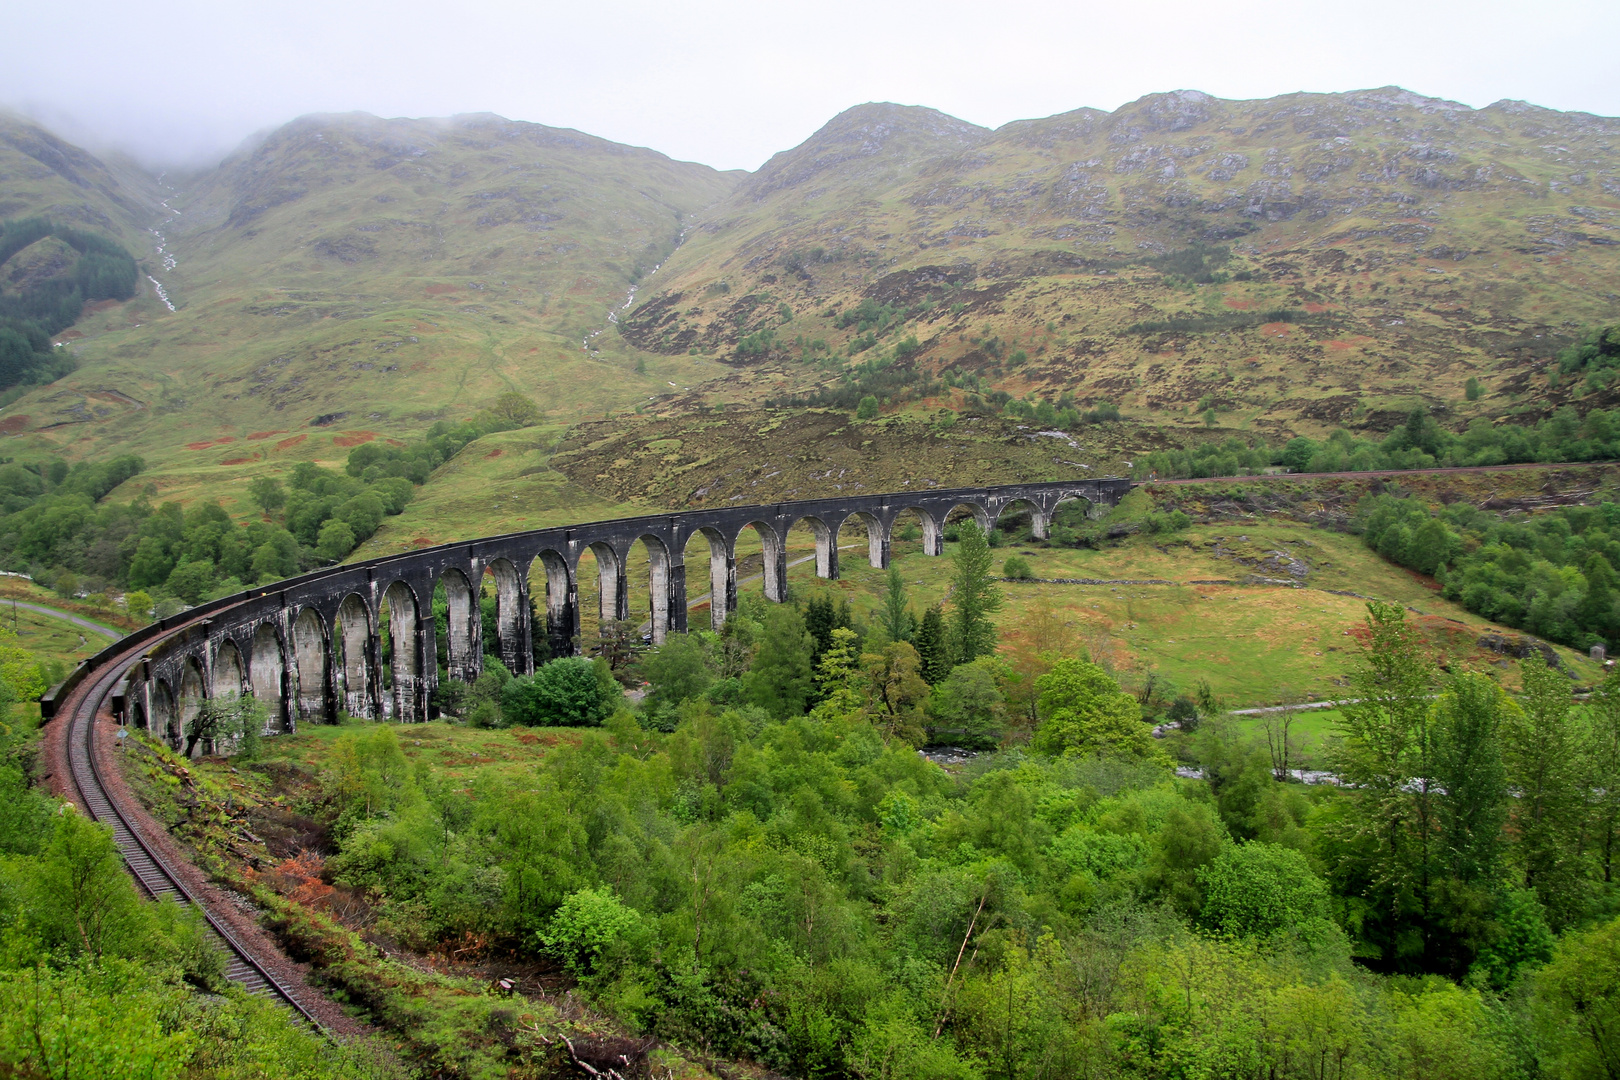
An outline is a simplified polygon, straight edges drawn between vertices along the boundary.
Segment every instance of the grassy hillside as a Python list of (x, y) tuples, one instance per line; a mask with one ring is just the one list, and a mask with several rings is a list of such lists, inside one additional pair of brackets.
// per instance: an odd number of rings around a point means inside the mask
[[(1570, 392), (1549, 393), (1539, 370), (1568, 333), (1620, 313), (1612, 282), (1620, 261), (1619, 121), (1504, 102), (1479, 110), (1392, 89), (1235, 102), (1191, 92), (1150, 96), (1108, 115), (1089, 109), (984, 131), (926, 110), (868, 104), (842, 114), (804, 144), (777, 156), (715, 209), (650, 284), (625, 330), (645, 348), (728, 357), (744, 335), (774, 328), (777, 358), (791, 372), (802, 338), (841, 353), (859, 332), (834, 317), (864, 298), (907, 311), (890, 341), (914, 333), (923, 349), (912, 361), (926, 370), (974, 373), (1007, 391), (1112, 401), (1170, 426), (1195, 424), (1213, 406), (1222, 427), (1315, 434), (1336, 423), (1386, 428), (1416, 401), (1447, 409), (1451, 420), (1548, 408)], [(1478, 404), (1464, 404), (1464, 382), (1473, 375), (1487, 390)]]
[[(684, 358), (639, 363), (603, 331), (638, 279), (675, 248), (685, 221), (732, 186), (726, 174), (572, 132), (477, 115), (445, 121), (388, 121), (353, 115), (310, 117), (286, 126), (207, 173), (164, 190), (169, 210), (153, 217), (147, 261), (176, 311), (170, 312), (150, 284), (137, 301), (97, 313), (70, 332), (80, 370), (7, 410), (6, 430), (73, 453), (138, 451), (158, 468), (160, 486), (213, 491), (289, 459), (316, 458), (368, 438), (416, 435), (434, 419), (470, 413), (509, 388), (533, 396), (554, 420), (567, 423), (642, 399), (674, 379), (689, 383), (714, 367)], [(32, 211), (40, 205), (24, 191), (16, 201)]]
[[(142, 454), (161, 497), (233, 497), (251, 477), (310, 459), (332, 464), (363, 440), (414, 437), (435, 419), (466, 417), (508, 388), (532, 396), (546, 413), (524, 461), (493, 443), (428, 485), (424, 509), (395, 541), (477, 534), (571, 510), (581, 487), (611, 504), (668, 505), (771, 489), (800, 492), (841, 475), (869, 487), (1118, 473), (1141, 452), (1211, 437), (1318, 435), (1337, 425), (1384, 431), (1422, 402), (1453, 429), (1478, 416), (1532, 418), (1566, 402), (1609, 405), (1618, 392), (1548, 379), (1547, 360), (1584, 327), (1620, 316), (1611, 283), (1620, 258), (1620, 121), (1503, 102), (1479, 111), (1393, 89), (1230, 103), (1191, 92), (1152, 96), (1108, 114), (1088, 109), (987, 131), (925, 108), (860, 105), (751, 175), (727, 174), (572, 132), (478, 114), (445, 120), (386, 120), (360, 114), (303, 117), (197, 176), (152, 178), (96, 159), (24, 124), (7, 127), (0, 195), (9, 213), (64, 212), (145, 244), (141, 294), (128, 303), (98, 305), (63, 336), (80, 368), (0, 412), (1, 453)], [(990, 415), (982, 400), (999, 394), (1122, 406), (1125, 421), (1085, 426), (1062, 444)], [(869, 393), (889, 420), (863, 427), (844, 418)], [(468, 482), (516, 484), (502, 508), (469, 492)], [(553, 453), (571, 492), (534, 481)]]
[(105, 161), (19, 116), (0, 111), (0, 219), (44, 214), (61, 224), (107, 232), (134, 251), (145, 247), (145, 233), (157, 216), (162, 195), (156, 179), (120, 159)]

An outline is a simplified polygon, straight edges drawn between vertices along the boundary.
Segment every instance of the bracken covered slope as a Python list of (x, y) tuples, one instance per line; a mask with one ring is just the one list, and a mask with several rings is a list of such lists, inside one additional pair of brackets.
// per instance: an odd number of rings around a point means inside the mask
[[(985, 131), (926, 109), (874, 104), (846, 111), (800, 147), (778, 155), (712, 210), (647, 289), (624, 330), (642, 348), (727, 356), (743, 335), (774, 327), (777, 360), (801, 354), (800, 337), (839, 348), (852, 334), (824, 316), (863, 298), (914, 309), (907, 327), (925, 347), (915, 361), (931, 371), (985, 372), (1010, 392), (1070, 393), (1081, 401), (1108, 400), (1172, 421), (1215, 405), (1224, 425), (1310, 432), (1331, 424), (1386, 426), (1415, 402), (1460, 408), (1464, 381), (1476, 375), (1488, 392), (1475, 408), (1495, 415), (1548, 404), (1534, 371), (1578, 328), (1620, 315), (1620, 121), (1503, 101), (1482, 110), (1392, 89), (1229, 102), (1191, 91), (1151, 96), (1108, 114), (1088, 109)], [(1030, 358), (1015, 369), (1004, 358), (1019, 348)]]
[[(926, 108), (871, 103), (851, 109), (753, 174), (725, 173), (570, 131), (483, 115), (413, 121), (354, 114), (305, 117), (263, 136), (200, 176), (154, 177), (101, 161), (26, 122), (0, 122), (0, 204), (9, 217), (44, 211), (108, 231), (145, 255), (141, 297), (94, 312), (62, 337), (80, 369), (0, 411), (7, 452), (143, 453), (164, 497), (212, 494), (304, 458), (334, 462), (361, 440), (414, 437), (433, 419), (467, 416), (509, 388), (536, 398), (550, 431), (614, 415), (611, 430), (576, 431), (556, 467), (600, 498), (666, 500), (720, 485), (771, 498), (775, 457), (796, 454), (805, 478), (833, 467), (815, 447), (837, 418), (778, 424), (756, 410), (838, 386), (875, 358), (917, 377), (880, 390), (884, 415), (977, 409), (966, 388), (1119, 405), (1130, 422), (1075, 433), (1079, 445), (1016, 455), (1018, 474), (1069, 475), (1077, 462), (1110, 469), (1149, 447), (1234, 433), (1278, 439), (1335, 427), (1385, 431), (1422, 403), (1455, 428), (1478, 416), (1531, 418), (1567, 402), (1611, 405), (1612, 390), (1548, 384), (1547, 361), (1582, 329), (1620, 318), (1620, 121), (1505, 101), (1481, 110), (1391, 89), (1234, 102), (1190, 91), (1150, 96), (1111, 113), (1087, 109), (987, 130)], [(653, 468), (640, 484), (600, 478), (671, 437), (692, 449), (679, 474)], [(911, 470), (900, 450), (870, 481)], [(1484, 386), (1478, 401), (1463, 400), (1471, 376)], [(748, 448), (767, 426), (770, 454)]]

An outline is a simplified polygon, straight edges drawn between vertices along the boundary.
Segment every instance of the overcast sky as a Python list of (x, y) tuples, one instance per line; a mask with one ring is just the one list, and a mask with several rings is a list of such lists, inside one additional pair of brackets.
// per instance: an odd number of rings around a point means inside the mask
[(96, 148), (118, 146), (155, 165), (214, 161), (252, 133), (310, 112), (361, 110), (387, 116), (437, 116), (482, 111), (584, 131), (722, 168), (755, 169), (774, 152), (796, 145), (841, 109), (873, 99), (928, 105), (987, 127), (1087, 106), (1110, 109), (1149, 93), (1188, 87), (1235, 99), (1395, 85), (1479, 107), (1507, 97), (1548, 107), (1620, 116), (1614, 45), (1620, 38), (1620, 3), (1610, 0), (1337, 3), (1044, 0), (916, 3), (858, 0), (789, 4), (625, 0), (618, 4), (439, 0), (117, 1), (0, 0), (0, 38), (8, 45), (0, 74), (0, 101)]

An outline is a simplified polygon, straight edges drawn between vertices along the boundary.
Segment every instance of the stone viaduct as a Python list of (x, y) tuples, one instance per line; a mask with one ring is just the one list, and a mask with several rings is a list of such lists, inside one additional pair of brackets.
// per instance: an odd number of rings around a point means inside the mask
[[(708, 573), (700, 593), (709, 593), (711, 625), (717, 630), (737, 604), (737, 544), (752, 529), (763, 544), (764, 595), (775, 602), (787, 599), (788, 532), (803, 524), (815, 535), (815, 573), (826, 579), (839, 577), (839, 535), (852, 520), (864, 527), (871, 566), (887, 567), (895, 519), (910, 510), (920, 522), (925, 553), (942, 555), (946, 520), (964, 510), (985, 530), (1011, 507), (1029, 512), (1036, 537), (1044, 537), (1054, 509), (1068, 499), (1113, 506), (1132, 488), (1129, 479), (1101, 479), (967, 489), (935, 489), (686, 511), (517, 533), (450, 544), (333, 568), (259, 587), (188, 610), (142, 632), (163, 637), (132, 669), (115, 703), (127, 721), (162, 735), (179, 749), (187, 725), (207, 697), (252, 692), (268, 709), (267, 733), (294, 731), (298, 723), (330, 721), (338, 713), (408, 722), (428, 719), (440, 669), (432, 608), (435, 587), (442, 584), (448, 613), (448, 677), (471, 681), (481, 673), (484, 648), (480, 599), (487, 574), (495, 584), (498, 656), (516, 675), (533, 672), (533, 633), (546, 634), (552, 656), (572, 655), (581, 629), (578, 590), (581, 557), (588, 551), (596, 557), (601, 619), (629, 619), (632, 610), (648, 613), (654, 643), (688, 628), (687, 544), (700, 534), (707, 541)], [(649, 603), (632, 605), (626, 572), (627, 559), (634, 544), (643, 543), (648, 557)], [(534, 575), (538, 619), (530, 619), (531, 571)]]

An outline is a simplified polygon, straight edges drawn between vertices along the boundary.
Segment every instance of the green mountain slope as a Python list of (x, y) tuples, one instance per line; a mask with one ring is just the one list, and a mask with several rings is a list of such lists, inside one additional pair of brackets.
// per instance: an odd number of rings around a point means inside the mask
[(895, 335), (916, 334), (924, 370), (977, 372), (1012, 393), (1070, 394), (1082, 402), (1110, 400), (1168, 423), (1214, 404), (1228, 426), (1314, 431), (1335, 423), (1389, 425), (1416, 400), (1456, 408), (1468, 376), (1479, 376), (1488, 393), (1475, 408), (1495, 415), (1547, 402), (1532, 375), (1572, 329), (1620, 315), (1615, 275), (1620, 268), (1620, 121), (1502, 102), (1481, 110), (1391, 89), (1234, 102), (1188, 91), (1147, 97), (1110, 114), (1088, 109), (985, 131), (926, 110), (868, 104), (842, 114), (804, 144), (775, 157), (713, 210), (647, 289), (624, 329), (641, 348), (729, 357), (743, 336), (774, 329), (776, 361), (803, 354), (799, 337), (841, 350), (856, 333), (827, 316), (862, 299), (912, 310)]
[(572, 132), (481, 115), (442, 121), (389, 120), (351, 115), (306, 117), (249, 146), (208, 173), (164, 191), (168, 213), (154, 219), (147, 264), (176, 311), (147, 297), (128, 310), (109, 311), (76, 328), (87, 335), (73, 344), (80, 369), (7, 410), (7, 429), (103, 452), (139, 451), (169, 475), (162, 485), (187, 490), (226, 483), (263, 468), (267, 458), (331, 454), (368, 437), (417, 435), (430, 420), (475, 409), (509, 388), (531, 395), (554, 417), (568, 422), (643, 398), (676, 378), (689, 383), (709, 364), (654, 360), (643, 374), (616, 339), (601, 333), (636, 281), (675, 248), (684, 221), (728, 191), (734, 179), (714, 170)]
[(161, 195), (156, 180), (128, 162), (116, 158), (105, 160), (65, 141), (31, 121), (0, 110), (0, 219), (46, 214), (61, 225), (100, 230), (134, 250), (146, 246), (146, 230), (157, 216)]
[[(1111, 113), (1087, 109), (987, 130), (925, 108), (872, 104), (851, 109), (753, 174), (728, 174), (573, 132), (479, 114), (443, 120), (387, 120), (361, 114), (305, 117), (268, 134), (199, 176), (154, 178), (95, 158), (27, 124), (0, 125), (0, 203), (9, 215), (59, 213), (145, 247), (140, 296), (124, 304), (98, 305), (66, 335), (79, 370), (0, 411), (8, 453), (143, 454), (164, 497), (217, 493), (305, 458), (331, 462), (365, 439), (414, 437), (434, 418), (466, 416), (510, 388), (536, 398), (550, 432), (615, 415), (615, 437), (572, 435), (558, 469), (603, 499), (656, 499), (736, 481), (764, 499), (774, 491), (752, 433), (771, 424), (752, 410), (806, 400), (845, 409), (869, 391), (891, 412), (981, 411), (976, 395), (1007, 394), (1120, 405), (1133, 423), (1094, 432), (1026, 467), (1065, 475), (1075, 461), (1110, 468), (1149, 448), (1224, 435), (1320, 435), (1335, 425), (1386, 431), (1421, 401), (1454, 429), (1475, 417), (1532, 416), (1567, 402), (1612, 405), (1615, 391), (1546, 379), (1547, 360), (1583, 327), (1620, 318), (1620, 121), (1505, 102), (1479, 110), (1389, 89), (1235, 102), (1187, 91), (1148, 97)], [(653, 470), (638, 484), (599, 479), (674, 431), (702, 452), (678, 482)], [(771, 454), (811, 461), (820, 421), (771, 427)], [(494, 479), (532, 467), (510, 454), (478, 470)], [(1468, 378), (1484, 385), (1477, 401), (1463, 400)]]

